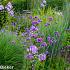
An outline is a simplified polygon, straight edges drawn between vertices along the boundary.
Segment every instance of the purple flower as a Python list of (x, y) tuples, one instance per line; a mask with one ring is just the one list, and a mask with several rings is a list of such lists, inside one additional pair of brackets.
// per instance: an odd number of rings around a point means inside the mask
[(9, 2), (5, 8), (9, 11), (13, 8), (12, 4)]
[(40, 24), (38, 22), (38, 21), (32, 21), (32, 25)]
[(11, 9), (7, 7), (4, 7), (8, 10), (6, 11), (10, 11)]
[(20, 35), (25, 36), (25, 34), (23, 33)]
[(53, 17), (48, 17), (49, 21), (52, 21), (53, 19)]
[(41, 4), (41, 8), (43, 8), (45, 6), (42, 2)]
[(38, 23), (42, 22), (42, 20), (38, 19)]
[(50, 41), (51, 39), (50, 35), (49, 37), (48, 35), (47, 40)]
[(0, 11), (4, 9), (4, 6), (2, 5), (0, 5)]
[(32, 16), (29, 16), (30, 19), (32, 19)]
[(26, 58), (30, 60), (32, 60), (34, 58), (33, 54), (29, 53), (30, 54), (27, 54)]
[(41, 45), (41, 47), (43, 47), (47, 46), (47, 43), (45, 42), (44, 41)]
[(37, 34), (31, 34), (31, 37), (36, 38), (37, 38)]
[(16, 23), (14, 22), (12, 22), (12, 26), (16, 26)]
[(26, 40), (30, 40), (31, 38), (32, 37), (27, 37)]
[(50, 24), (51, 23), (46, 23), (45, 26), (49, 26)]
[(45, 4), (46, 4), (46, 0), (43, 0), (42, 3)]
[(33, 53), (34, 54), (38, 52), (38, 48), (34, 45), (33, 45), (29, 47), (29, 51)]
[(38, 28), (32, 25), (30, 29), (32, 31), (37, 31), (38, 29)]
[(47, 38), (47, 39), (50, 45), (52, 45), (53, 41), (49, 35)]
[(59, 37), (60, 35), (58, 31), (54, 33), (56, 34), (55, 35)]
[(12, 10), (8, 12), (10, 15), (10, 16), (14, 16), (14, 11)]
[(39, 54), (38, 57), (40, 61), (42, 61), (46, 60), (46, 54), (42, 53), (44, 54)]
[(43, 40), (43, 38), (37, 38), (37, 42), (42, 42)]
[(33, 17), (36, 18), (38, 18), (38, 16)]
[(49, 43), (51, 46), (53, 42), (53, 40), (50, 40)]
[(44, 53), (47, 55), (50, 53), (47, 51)]

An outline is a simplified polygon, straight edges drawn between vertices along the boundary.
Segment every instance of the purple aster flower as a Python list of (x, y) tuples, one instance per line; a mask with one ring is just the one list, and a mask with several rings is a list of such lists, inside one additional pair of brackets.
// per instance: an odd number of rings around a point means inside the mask
[(54, 33), (56, 34), (55, 35), (59, 37), (60, 35), (58, 31)]
[(33, 54), (29, 53), (30, 54), (27, 54), (26, 58), (30, 60), (32, 60), (34, 58)]
[(53, 41), (54, 40), (49, 40), (49, 44), (52, 45)]
[(37, 42), (42, 42), (43, 40), (43, 38), (37, 38)]
[(10, 16), (14, 16), (14, 11), (12, 10), (8, 12), (10, 15)]
[(44, 41), (41, 45), (41, 47), (43, 47), (47, 46), (47, 43), (45, 42)]
[(48, 17), (49, 21), (52, 21), (53, 19), (53, 17)]
[(4, 9), (4, 6), (2, 5), (0, 5), (0, 11)]
[(12, 22), (12, 26), (16, 26), (16, 23), (14, 22)]
[(38, 28), (32, 25), (30, 29), (32, 31), (37, 31), (38, 29)]
[(44, 54), (39, 54), (38, 58), (39, 58), (40, 61), (42, 61), (46, 60), (46, 54), (42, 53)]
[(50, 41), (51, 39), (50, 35), (49, 37), (48, 35), (47, 40)]
[(38, 22), (38, 21), (32, 21), (32, 25), (40, 24)]
[(49, 26), (50, 24), (51, 23), (46, 23), (45, 26)]
[(29, 47), (29, 51), (33, 53), (34, 54), (38, 52), (38, 48), (34, 45), (33, 45)]
[(38, 23), (42, 22), (42, 20), (38, 19)]
[(31, 37), (36, 38), (37, 38), (37, 34), (31, 34)]
[(29, 16), (30, 19), (32, 19), (32, 16)]

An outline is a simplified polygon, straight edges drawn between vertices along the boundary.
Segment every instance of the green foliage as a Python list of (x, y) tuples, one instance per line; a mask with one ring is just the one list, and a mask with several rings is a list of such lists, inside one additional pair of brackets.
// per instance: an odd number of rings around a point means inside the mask
[(18, 12), (22, 12), (23, 10), (27, 10), (31, 9), (31, 4), (30, 6), (31, 0), (13, 0), (13, 4), (14, 10)]
[(0, 29), (5, 25), (8, 23), (8, 12), (6, 10), (2, 10), (1, 12), (0, 10)]
[(21, 70), (23, 66), (24, 55), (23, 57), (24, 54), (24, 51), (22, 45), (21, 44), (17, 39), (16, 35), (12, 35), (14, 34), (7, 32), (1, 33), (0, 31), (0, 65), (7, 65), (14, 66), (14, 70), (19, 70), (20, 69)]
[(70, 64), (67, 63), (64, 58), (63, 58), (59, 56), (51, 58), (50, 57), (47, 61), (46, 59), (45, 65), (45, 69), (43, 70), (66, 70), (69, 66), (70, 68)]
[[(65, 4), (67, 4), (63, 6), (63, 10), (64, 20), (65, 18), (64, 23), (65, 21), (67, 26), (68, 24), (67, 28), (70, 28), (70, 15), (69, 17), (70, 13), (70, 2), (66, 2)], [(67, 14), (66, 15), (66, 13), (67, 13)]]
[(49, 6), (53, 8), (56, 8), (58, 10), (62, 10), (63, 8), (64, 0), (46, 0), (48, 5)]
[[(70, 66), (70, 64), (66, 62), (66, 60), (60, 56), (55, 57), (49, 58), (47, 57), (46, 61), (39, 62), (41, 61), (37, 60), (36, 59), (36, 63), (35, 61), (34, 66), (35, 70), (64, 70), (69, 68)], [(27, 68), (27, 70), (28, 70), (28, 69)]]

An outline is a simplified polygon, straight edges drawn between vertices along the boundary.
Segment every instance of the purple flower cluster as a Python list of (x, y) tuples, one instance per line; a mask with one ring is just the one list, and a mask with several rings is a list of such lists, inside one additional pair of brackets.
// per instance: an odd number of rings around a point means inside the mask
[(40, 24), (37, 22), (39, 21), (34, 20), (33, 22), (32, 20), (32, 25)]
[[(27, 52), (30, 54), (27, 54), (27, 58), (30, 59), (34, 59), (34, 56), (38, 56), (38, 58), (41, 62), (42, 61), (46, 60), (46, 55), (43, 51), (43, 54), (38, 54), (38, 53), (41, 48), (42, 46), (42, 48), (47, 46), (47, 43), (45, 42), (43, 42), (43, 38), (40, 33), (40, 36), (38, 32), (39, 32), (38, 26), (37, 28), (37, 24), (40, 24), (38, 23), (43, 22), (37, 17), (39, 16), (35, 16), (34, 19), (31, 15), (30, 17), (31, 21), (32, 21), (32, 25), (29, 30), (28, 35), (31, 39), (29, 40), (32, 40), (32, 44), (31, 44), (29, 48), (27, 48)], [(39, 47), (35, 45), (31, 45), (36, 43), (34, 43), (33, 44), (33, 40), (39, 44)], [(23, 36), (25, 35), (23, 34), (22, 34)], [(40, 46), (41, 46), (41, 47), (40, 48)]]
[(8, 12), (10, 15), (10, 16), (14, 16), (14, 11), (12, 10)]
[(0, 5), (0, 11), (4, 9), (7, 9), (7, 10), (10, 15), (10, 16), (14, 16), (14, 11), (12, 10), (13, 6), (12, 6), (11, 2), (7, 2), (9, 3), (5, 6), (5, 8), (4, 7), (3, 5)]
[(47, 39), (50, 45), (55, 44), (56, 44), (57, 40), (53, 37), (48, 36)]
[(11, 3), (10, 2), (6, 5), (5, 9), (6, 7), (7, 11), (11, 11), (11, 10), (13, 7)]
[(39, 54), (38, 57), (40, 61), (42, 61), (46, 60), (46, 54), (42, 53), (44, 54)]
[(4, 8), (4, 6), (2, 5), (0, 5), (0, 10), (1, 12)]
[(10, 15), (10, 16), (14, 16), (14, 11), (12, 10), (13, 6), (12, 6), (11, 2), (8, 2), (8, 3), (5, 8), (6, 8), (8, 12)]
[(32, 25), (37, 25), (41, 22), (42, 22), (41, 18), (40, 20), (38, 16), (33, 17), (31, 16), (29, 17), (32, 21)]

